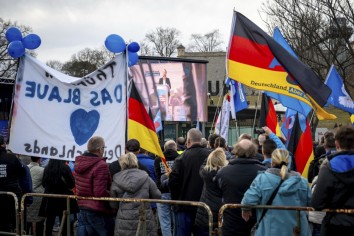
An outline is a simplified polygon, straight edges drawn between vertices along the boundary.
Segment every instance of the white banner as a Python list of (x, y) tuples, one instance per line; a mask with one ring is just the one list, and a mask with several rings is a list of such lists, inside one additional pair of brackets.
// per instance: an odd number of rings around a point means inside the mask
[(52, 69), (27, 54), (21, 59), (16, 81), (11, 124), (9, 149), (19, 154), (74, 161), (76, 156), (80, 155), (87, 150), (87, 142), (93, 136), (101, 136), (105, 139), (107, 163), (116, 160), (125, 150), (126, 102), (126, 77), (127, 69), (124, 54), (119, 55), (101, 68), (82, 78), (72, 77)]
[(215, 133), (219, 135), (225, 139), (227, 144), (228, 140), (228, 136), (229, 126), (230, 112), (231, 108), (230, 103), (230, 98), (228, 94), (226, 95), (225, 95), (223, 100), (223, 104), (215, 125)]

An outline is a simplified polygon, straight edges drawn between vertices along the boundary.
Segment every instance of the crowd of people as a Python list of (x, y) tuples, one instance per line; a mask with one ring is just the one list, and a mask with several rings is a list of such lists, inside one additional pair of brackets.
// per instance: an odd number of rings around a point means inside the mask
[[(249, 134), (242, 134), (232, 148), (228, 147), (225, 139), (213, 133), (205, 140), (198, 128), (193, 128), (188, 131), (186, 138), (180, 137), (175, 141), (170, 139), (164, 143), (163, 149), (166, 162), (142, 149), (138, 140), (132, 139), (126, 143), (126, 152), (115, 162), (107, 164), (104, 157), (105, 141), (103, 137), (95, 136), (88, 141), (87, 150), (82, 156), (77, 156), (74, 163), (51, 159), (42, 167), (40, 157), (32, 157), (27, 165), (16, 155), (7, 150), (4, 138), (0, 136), (0, 191), (14, 193), (19, 200), (25, 192), (71, 195), (76, 195), (80, 197), (154, 199), (205, 202), (213, 214), (213, 228), (218, 228), (218, 215), (221, 205), (231, 203), (243, 204), (243, 208), (226, 209), (223, 214), (221, 231), (222, 235), (328, 235), (352, 235), (354, 231), (354, 214), (321, 211), (325, 209), (354, 209), (354, 127), (339, 127), (335, 132), (327, 132), (323, 138), (323, 142), (314, 147), (315, 157), (308, 170), (308, 179), (304, 178), (301, 173), (296, 172), (292, 153), (288, 152), (281, 138), (276, 136), (268, 127), (263, 127), (264, 133), (254, 140)], [(83, 236), (100, 235), (140, 235), (146, 230), (146, 235), (181, 236), (192, 235), (199, 236), (209, 235), (209, 219), (206, 210), (192, 205), (157, 204), (140, 201), (100, 201), (83, 199), (70, 199), (70, 227), (73, 235)], [(28, 197), (26, 201), (26, 234), (51, 236), (57, 218), (64, 228), (61, 235), (67, 235), (66, 226), (67, 221), (62, 220), (67, 205), (66, 198)], [(16, 219), (15, 204), (12, 196), (0, 194), (0, 231), (14, 232)], [(264, 209), (252, 209), (253, 205), (263, 205), (313, 207), (316, 211), (301, 211), (300, 216), (294, 210)], [(146, 212), (146, 223), (141, 217), (142, 212)]]

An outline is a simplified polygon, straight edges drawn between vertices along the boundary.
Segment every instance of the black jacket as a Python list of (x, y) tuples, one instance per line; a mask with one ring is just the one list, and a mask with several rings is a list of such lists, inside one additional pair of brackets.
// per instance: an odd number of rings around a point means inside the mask
[[(217, 173), (217, 170), (213, 170), (209, 171), (204, 169), (204, 165), (200, 170), (200, 175), (203, 179), (204, 183), (203, 189), (200, 201), (206, 203), (210, 208), (213, 214), (213, 221), (214, 225), (213, 228), (217, 227), (218, 217), (219, 210), (222, 204), (222, 193), (220, 189), (219, 189), (215, 180), (215, 177)], [(196, 225), (200, 228), (208, 230), (208, 214), (204, 208), (199, 207), (197, 211), (196, 220)]]
[[(165, 166), (160, 157), (156, 157), (154, 163), (154, 167), (156, 178), (156, 183), (158, 188), (160, 189), (161, 193), (168, 193), (169, 191), (169, 189), (163, 188), (161, 186), (161, 176), (166, 173), (166, 169)], [(168, 150), (167, 150), (163, 153), (167, 163), (170, 169), (172, 169), (175, 159), (177, 158), (179, 154), (175, 151), (171, 149), (170, 149)]]
[[(267, 170), (265, 166), (257, 160), (252, 158), (245, 158), (239, 157), (230, 160), (229, 165), (223, 168), (217, 173), (216, 178), (218, 185), (222, 192), (223, 203), (233, 203), (240, 204), (245, 192), (246, 192), (257, 175), (259, 171)], [(237, 233), (242, 234), (249, 234), (250, 230), (255, 222), (255, 212), (252, 218), (247, 222), (244, 221), (241, 216), (241, 209), (227, 209), (224, 213), (223, 223), (223, 227), (222, 229), (223, 235), (237, 235)]]
[[(320, 210), (328, 208), (332, 209), (345, 208), (354, 208), (354, 151), (348, 151), (346, 152), (339, 152), (328, 157), (329, 162), (323, 165), (320, 169), (317, 181), (317, 183), (312, 196), (312, 205), (316, 210)], [(327, 213), (324, 221), (326, 221), (333, 225), (342, 226), (354, 226), (354, 215), (350, 214), (339, 214)]]
[(25, 167), (15, 155), (7, 152), (5, 148), (0, 147), (0, 191), (6, 191), (15, 193), (19, 199), (20, 200), (22, 195), (22, 191), (19, 182), (20, 178), (25, 177), (26, 173), (26, 171)]
[[(208, 156), (210, 151), (198, 144), (196, 144), (187, 149), (176, 159), (170, 175), (169, 176), (169, 186), (171, 193), (171, 199), (176, 200), (195, 201), (199, 201), (201, 194), (203, 186), (203, 181), (199, 174), (200, 168)], [(179, 207), (179, 211), (196, 211), (196, 207), (182, 206)]]

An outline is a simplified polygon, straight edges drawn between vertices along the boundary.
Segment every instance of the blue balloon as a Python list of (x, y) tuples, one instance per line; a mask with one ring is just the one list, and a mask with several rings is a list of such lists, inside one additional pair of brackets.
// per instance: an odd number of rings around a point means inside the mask
[(17, 41), (21, 41), (22, 39), (22, 34), (20, 30), (18, 28), (14, 27), (9, 27), (11, 28), (8, 28), (5, 34), (6, 38), (9, 42)]
[(128, 50), (129, 52), (133, 52), (134, 53), (139, 51), (140, 49), (140, 47), (138, 43), (136, 42), (131, 42), (128, 46)]
[(18, 41), (13, 41), (9, 44), (8, 48), (8, 52), (10, 56), (14, 58), (18, 58), (25, 54), (25, 48), (22, 42), (17, 40)]
[(137, 63), (139, 58), (138, 59), (138, 54), (136, 52), (132, 52), (128, 51), (128, 66), (130, 67), (136, 64)]
[(114, 34), (112, 34), (108, 36), (105, 41), (105, 45), (108, 50), (114, 53), (121, 53), (121, 52), (125, 51), (126, 47), (125, 42), (121, 36)]
[(39, 47), (41, 43), (41, 40), (39, 36), (35, 34), (30, 34), (26, 36), (25, 36), (22, 41), (25, 48), (30, 49), (35, 49)]

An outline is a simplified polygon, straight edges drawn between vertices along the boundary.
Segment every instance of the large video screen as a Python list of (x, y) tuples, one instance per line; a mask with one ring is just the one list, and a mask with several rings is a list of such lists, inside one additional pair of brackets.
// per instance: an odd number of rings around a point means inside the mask
[(165, 58), (149, 57), (139, 57), (139, 62), (135, 66), (131, 67), (130, 75), (131, 75), (146, 107), (149, 107), (153, 117), (161, 113), (161, 120), (166, 121), (196, 121), (207, 122), (207, 96), (206, 61), (185, 60)]

